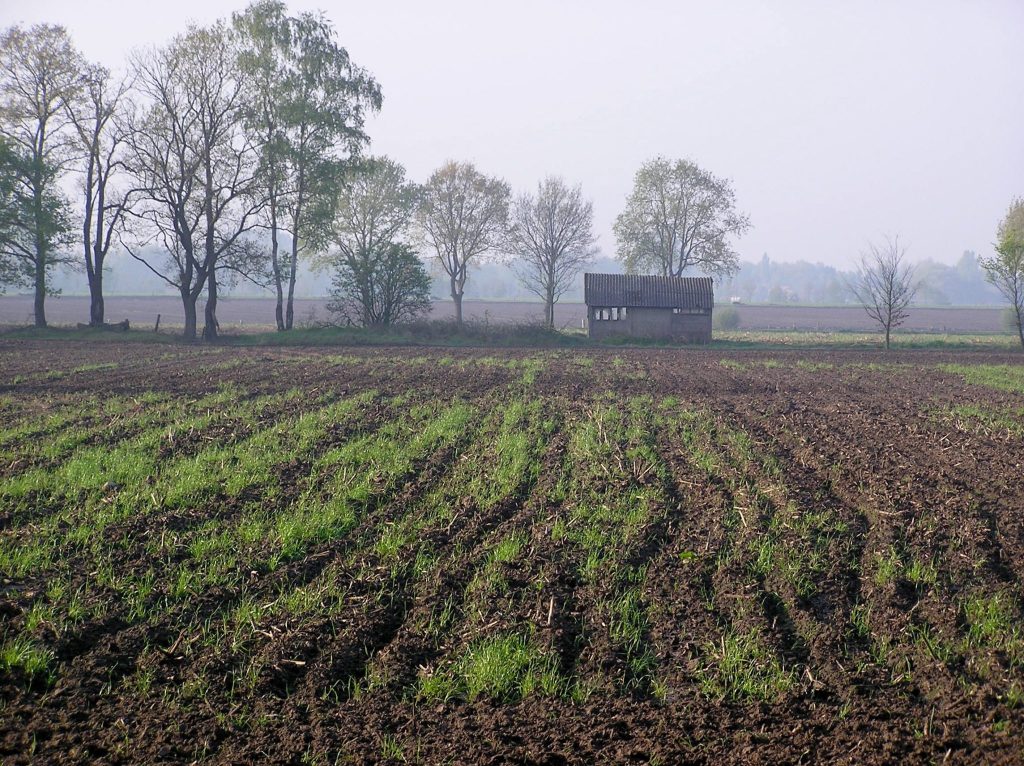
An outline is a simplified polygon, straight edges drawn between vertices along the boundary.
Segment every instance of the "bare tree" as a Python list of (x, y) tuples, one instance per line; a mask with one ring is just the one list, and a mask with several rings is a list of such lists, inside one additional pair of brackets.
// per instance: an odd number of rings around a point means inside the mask
[(570, 288), (574, 279), (596, 253), (593, 225), (593, 205), (583, 198), (580, 186), (569, 188), (561, 178), (547, 177), (538, 187), (536, 195), (522, 195), (515, 200), (510, 213), (506, 247), (517, 259), (512, 265), (525, 287), (544, 301), (546, 327), (554, 328), (554, 306), (563, 293)]
[(104, 263), (113, 243), (113, 238), (123, 219), (131, 198), (127, 190), (115, 188), (116, 177), (124, 168), (124, 153), (127, 129), (122, 113), (130, 86), (128, 79), (113, 80), (109, 71), (100, 66), (90, 66), (85, 70), (83, 98), (67, 107), (78, 136), (81, 153), (83, 214), (82, 219), (82, 246), (90, 293), (90, 325), (102, 326), (105, 320), (103, 286)]
[(75, 159), (73, 139), (67, 107), (80, 92), (83, 63), (63, 26), (41, 24), (26, 28), (14, 25), (0, 35), (0, 136), (8, 145), (12, 169), (17, 180), (9, 209), (13, 213), (0, 238), (0, 255), (14, 263), (17, 281), (34, 285), (34, 325), (46, 327), (45, 298), (49, 292), (48, 275), (55, 265), (72, 262), (73, 257), (63, 249), (73, 242), (73, 229), (68, 202), (59, 189), (61, 177)]
[[(129, 166), (136, 180), (139, 201), (130, 212), (133, 223), (131, 236), (121, 240), (129, 253), (175, 289), (181, 296), (185, 317), (185, 338), (197, 336), (197, 300), (206, 291), (203, 338), (214, 339), (218, 334), (216, 315), (219, 271), (252, 278), (255, 252), (250, 236), (265, 201), (258, 180), (258, 150), (243, 130), (244, 89), (233, 34), (222, 22), (207, 28), (192, 27), (165, 47), (136, 57), (133, 63), (138, 91), (150, 102), (147, 109), (132, 119), (129, 135)], [(151, 246), (163, 250), (154, 258)]]
[(681, 276), (688, 268), (696, 267), (711, 275), (729, 275), (738, 268), (738, 258), (729, 241), (731, 237), (742, 235), (750, 226), (748, 217), (736, 210), (735, 194), (729, 181), (715, 176), (687, 160), (670, 161), (660, 157), (643, 164), (636, 174), (633, 190), (627, 200), (626, 209), (617, 217), (614, 227), (618, 248), (618, 256), (630, 274), (645, 270), (655, 270), (666, 276)]
[(850, 284), (851, 289), (868, 314), (879, 326), (885, 336), (885, 348), (889, 350), (891, 331), (902, 325), (908, 316), (907, 310), (917, 291), (913, 267), (906, 262), (906, 248), (900, 246), (898, 236), (888, 239), (881, 248), (870, 242), (867, 252), (862, 254), (853, 280)]
[(417, 220), (423, 240), (433, 250), (438, 262), (449, 278), (450, 293), (455, 305), (457, 324), (463, 323), (462, 303), (469, 265), (475, 260), (500, 247), (503, 242), (511, 192), (507, 183), (499, 179), (482, 175), (472, 164), (449, 161), (433, 173), (424, 187)]
[(989, 258), (980, 258), (979, 261), (986, 274), (988, 281), (996, 287), (1010, 303), (1015, 326), (1023, 349), (1024, 347), (1024, 199), (1017, 198), (1012, 202), (1003, 221), (999, 225), (995, 247), (996, 255)]

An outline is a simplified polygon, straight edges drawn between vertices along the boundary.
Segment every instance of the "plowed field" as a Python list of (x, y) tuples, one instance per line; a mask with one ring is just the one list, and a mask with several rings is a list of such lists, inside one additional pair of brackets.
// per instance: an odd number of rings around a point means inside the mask
[(3, 764), (134, 763), (1019, 763), (1024, 761), (1024, 368), (1017, 357), (984, 354), (664, 351), (284, 350), (7, 341), (0, 342), (0, 757)]

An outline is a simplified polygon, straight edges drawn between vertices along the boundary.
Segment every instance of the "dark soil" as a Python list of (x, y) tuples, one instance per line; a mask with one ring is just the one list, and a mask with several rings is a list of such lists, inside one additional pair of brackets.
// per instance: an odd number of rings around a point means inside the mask
[[(230, 383), (245, 397), (302, 389), (312, 404), (372, 390), (379, 394), (352, 422), (338, 423), (306, 459), (278, 464), (268, 512), (279, 513), (330, 478), (312, 471), (314, 457), (401, 416), (388, 400), (470, 402), (483, 418), (463, 440), (420, 457), (396, 486), (373, 495), (347, 538), (315, 544), (306, 555), (268, 572), (261, 564), (270, 549), (247, 551), (245, 586), (210, 588), (199, 597), (139, 622), (117, 595), (93, 588), (85, 599), (110, 607), (59, 637), (42, 625), (34, 636), (56, 654), (52, 683), (0, 671), (0, 758), (5, 764), (140, 763), (736, 763), (1024, 763), (1024, 716), (1022, 660), (1004, 645), (966, 647), (965, 598), (978, 593), (1006, 595), (1019, 625), (1024, 597), (1024, 443), (1019, 435), (978, 427), (948, 414), (957, 404), (1020, 412), (1024, 395), (971, 385), (938, 364), (1019, 364), (1019, 356), (970, 353), (595, 351), (208, 348), (0, 340), (0, 393), (6, 418), (36, 418), (49, 407), (83, 398), (162, 392), (190, 401)], [(709, 426), (696, 438), (720, 460), (713, 473), (696, 463), (677, 426), (658, 424), (650, 435), (664, 472), (630, 478), (628, 467), (595, 482), (595, 493), (630, 481), (660, 498), (647, 523), (616, 553), (616, 563), (646, 570), (641, 586), (649, 623), (642, 640), (656, 658), (659, 688), (629, 683), (625, 657), (609, 636), (601, 604), (621, 587), (613, 570), (583, 581), (581, 551), (551, 535), (556, 521), (568, 517), (566, 445), (595, 405), (619, 406), (639, 395), (671, 410), (699, 412)], [(541, 468), (491, 507), (454, 497), (451, 521), (429, 526), (396, 564), (382, 559), (371, 546), (380, 530), (412, 513), (470, 459), (483, 471), (495, 456), (486, 442), (487, 414), (525, 391), (554, 424), (536, 457)], [(590, 695), (424, 702), (411, 691), (418, 676), (458, 654), (481, 635), (512, 630), (529, 625), (536, 643), (558, 655), (561, 670), (593, 684)], [(726, 630), (758, 630), (795, 682), (771, 701), (714, 697), (701, 687), (703, 658)], [(193, 628), (246, 598), (263, 605), (331, 570), (347, 588), (342, 604), (311, 617), (264, 617), (241, 650), (204, 643)], [(121, 573), (149, 570), (146, 546), (167, 530), (187, 533), (210, 519), (230, 520), (264, 500), (258, 493), (141, 515), (105, 530)], [(58, 565), (0, 585), (0, 639), (14, 636), (56, 572), (84, 587), (91, 550), (80, 546)], [(787, 551), (819, 545), (823, 556), (812, 588), (801, 592), (777, 570), (758, 574), (754, 545), (769, 531)], [(471, 612), (466, 594), (495, 541), (515, 531), (526, 539), (520, 559), (502, 565), (505, 590)], [(228, 413), (206, 431), (165, 446), (167, 459), (188, 457), (208, 441), (226, 444), (246, 437), (254, 426), (234, 422)], [(0, 540), (32, 540), (32, 523), (59, 509), (16, 515), (0, 507)], [(455, 604), (456, 619), (438, 642), (423, 627), (447, 601)], [(262, 668), (251, 690), (239, 692), (230, 686), (253, 656)], [(808, 538), (799, 520), (820, 517), (841, 531)], [(301, 402), (264, 411), (254, 427), (300, 412)], [(903, 564), (893, 579), (880, 578), (878, 562), (896, 552)], [(411, 564), (420, 544), (437, 556), (419, 575)], [(854, 613), (867, 609), (874, 639), (856, 633)], [(110, 421), (112, 442), (134, 434), (131, 422)], [(934, 578), (910, 579), (912, 561), (934, 565)], [(752, 451), (727, 447), (728, 433), (746, 433)], [(33, 466), (0, 465), (0, 482)], [(882, 635), (893, 640), (887, 656), (872, 642)], [(738, 507), (743, 518), (733, 527), (722, 521)], [(104, 421), (85, 415), (74, 422), (92, 427)], [(133, 681), (144, 671), (152, 681), (145, 689)]]

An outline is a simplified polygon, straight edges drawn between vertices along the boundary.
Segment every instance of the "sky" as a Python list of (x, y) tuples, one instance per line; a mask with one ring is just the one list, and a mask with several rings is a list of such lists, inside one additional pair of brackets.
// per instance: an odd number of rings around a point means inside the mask
[[(413, 180), (424, 181), (445, 159), (472, 160), (481, 171), (505, 178), (517, 192), (530, 191), (545, 175), (561, 175), (592, 199), (602, 255), (615, 255), (613, 227), (641, 163), (651, 157), (685, 158), (734, 183), (739, 209), (750, 216), (753, 228), (735, 244), (742, 259), (809, 260), (847, 268), (870, 242), (898, 234), (912, 258), (954, 263), (966, 248), (990, 255), (997, 225), (1013, 198), (1024, 193), (1024, 0), (879, 0), (678, 2), (553, 0), (516, 2), (291, 0), (291, 10), (323, 10), (355, 63), (369, 70), (383, 87), (384, 108), (367, 122), (372, 152), (402, 161)], [(167, 3), (73, 0), (0, 0), (0, 24), (47, 22), (63, 24), (86, 56), (116, 70), (135, 47), (163, 44), (190, 22), (204, 24), (243, 8), (245, 0), (177, 0)]]

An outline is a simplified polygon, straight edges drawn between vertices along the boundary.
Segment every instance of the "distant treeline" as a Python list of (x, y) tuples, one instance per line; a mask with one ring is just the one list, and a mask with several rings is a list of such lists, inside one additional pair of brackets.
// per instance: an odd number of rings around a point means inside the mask
[[(858, 303), (849, 286), (853, 273), (822, 264), (803, 261), (791, 262), (775, 262), (765, 255), (758, 262), (741, 262), (737, 275), (716, 287), (720, 300), (735, 297), (747, 302), (829, 304)], [(987, 305), (1004, 303), (999, 291), (987, 281), (976, 254), (969, 250), (964, 252), (953, 266), (927, 259), (914, 265), (914, 276), (919, 284), (914, 303), (921, 305)]]
[[(819, 263), (773, 261), (766, 255), (757, 261), (740, 261), (738, 274), (715, 285), (718, 300), (724, 302), (734, 297), (752, 303), (841, 305), (856, 302), (847, 285), (852, 273)], [(996, 289), (987, 281), (974, 252), (966, 250), (953, 266), (927, 259), (916, 264), (916, 272), (921, 283), (916, 299), (916, 304), (941, 306), (976, 305), (1000, 305), (1005, 302)], [(466, 296), (471, 299), (524, 301), (537, 300), (537, 296), (525, 288), (511, 267), (497, 262), (485, 262), (476, 266), (466, 288)], [(169, 294), (166, 285), (143, 265), (127, 256), (111, 255), (113, 265), (105, 279), (109, 294)], [(329, 276), (301, 266), (297, 278), (297, 294), (303, 297), (327, 297), (330, 291)], [(85, 274), (78, 272), (63, 272), (55, 276), (54, 286), (66, 294), (89, 294)], [(598, 258), (587, 267), (590, 271), (617, 273), (623, 272), (622, 262), (609, 258)], [(432, 297), (447, 299), (448, 286), (447, 274), (432, 274)], [(583, 280), (580, 274), (561, 300), (571, 302), (583, 302)], [(250, 284), (241, 283), (234, 289), (235, 295), (270, 296), (270, 291), (261, 292)]]

